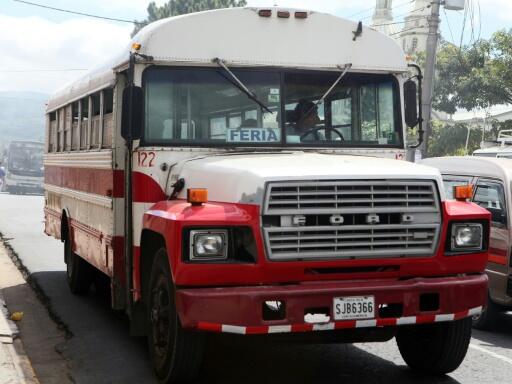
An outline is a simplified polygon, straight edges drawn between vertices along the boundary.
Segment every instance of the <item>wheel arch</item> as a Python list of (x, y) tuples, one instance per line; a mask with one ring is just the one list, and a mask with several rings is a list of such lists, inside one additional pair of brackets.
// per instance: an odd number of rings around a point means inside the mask
[(70, 229), (71, 227), (69, 210), (66, 208), (62, 208), (61, 219), (60, 238), (62, 242), (68, 240), (68, 236), (70, 235)]
[(159, 249), (164, 248), (168, 251), (164, 235), (151, 229), (142, 229), (141, 237), (140, 250), (139, 271), (137, 277), (139, 281), (142, 301), (144, 301), (147, 296), (147, 285), (149, 281), (151, 270), (156, 253)]

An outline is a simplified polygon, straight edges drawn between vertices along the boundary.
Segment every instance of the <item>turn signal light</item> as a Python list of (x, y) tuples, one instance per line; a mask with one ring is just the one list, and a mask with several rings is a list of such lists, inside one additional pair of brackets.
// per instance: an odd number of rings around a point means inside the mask
[(207, 202), (208, 198), (208, 196), (207, 189), (191, 188), (187, 190), (187, 201), (193, 205), (200, 205)]
[(271, 17), (272, 13), (272, 11), (270, 10), (264, 9), (266, 10), (259, 10), (259, 12), (258, 13), (260, 17)]
[(456, 200), (461, 201), (465, 201), (472, 198), (473, 194), (473, 186), (471, 185), (460, 185), (454, 187), (454, 196)]
[(141, 49), (141, 44), (139, 43), (133, 43), (132, 45), (132, 49), (136, 51), (137, 51)]

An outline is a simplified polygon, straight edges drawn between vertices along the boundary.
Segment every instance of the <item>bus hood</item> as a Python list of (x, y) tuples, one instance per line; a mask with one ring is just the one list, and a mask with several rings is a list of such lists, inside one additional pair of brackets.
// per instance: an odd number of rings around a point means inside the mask
[(175, 166), (170, 180), (185, 179), (185, 189), (180, 193), (179, 198), (186, 198), (186, 188), (207, 188), (209, 201), (253, 204), (262, 204), (265, 184), (272, 181), (321, 180), (362, 180), (375, 179), (436, 180), (441, 199), (445, 199), (441, 176), (437, 169), (430, 167), (397, 160), (360, 156), (295, 152), (290, 153), (244, 154), (215, 155), (185, 160)]

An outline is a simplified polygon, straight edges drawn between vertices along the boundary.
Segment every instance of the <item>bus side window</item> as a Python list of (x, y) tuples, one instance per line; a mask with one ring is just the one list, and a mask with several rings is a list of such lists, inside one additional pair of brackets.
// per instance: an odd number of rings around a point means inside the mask
[(88, 126), (89, 104), (89, 98), (87, 97), (82, 99), (81, 99), (79, 104), (80, 110), (79, 122), (80, 126), (80, 149), (88, 149)]
[(48, 152), (54, 152), (57, 150), (56, 141), (57, 129), (57, 125), (56, 112), (54, 111), (55, 112), (50, 112), (48, 117), (49, 119), (49, 123), (48, 121), (49, 126), (48, 139), (48, 149), (47, 147)]
[(100, 101), (100, 93), (96, 93), (91, 96), (92, 103), (91, 120), (91, 148), (98, 148), (100, 141), (101, 114)]
[(109, 148), (112, 146), (113, 126), (113, 88), (108, 88), (103, 91), (103, 121), (102, 144), (102, 148)]
[(64, 108), (60, 108), (57, 112), (58, 123), (57, 140), (57, 146), (58, 146), (57, 150), (60, 152), (64, 151)]
[(79, 136), (80, 132), (79, 131), (79, 104), (78, 102), (74, 102), (73, 104), (72, 102), (72, 150), (78, 150), (80, 149)]

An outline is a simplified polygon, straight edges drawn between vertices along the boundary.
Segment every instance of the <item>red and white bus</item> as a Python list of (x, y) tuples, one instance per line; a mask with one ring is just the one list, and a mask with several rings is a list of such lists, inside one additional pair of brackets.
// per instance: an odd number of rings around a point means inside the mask
[(413, 126), (419, 121), (416, 111), (416, 89), (402, 50), (392, 39), (369, 28), (323, 13), (291, 9), (250, 7), (196, 13), (157, 21), (140, 31), (120, 55), (53, 95), (48, 104), (45, 167), (45, 232), (63, 241), (69, 286), (75, 294), (86, 294), (97, 271), (111, 278), (112, 308), (125, 310), (130, 317), (132, 334), (147, 334), (155, 372), (161, 382), (174, 382), (195, 376), (201, 360), (205, 333), (211, 332), (259, 335), (286, 333), (299, 339), (303, 333), (344, 341), (395, 339), (410, 368), (431, 373), (445, 373), (456, 369), (465, 356), (471, 333), (471, 316), (480, 313), (485, 303), (489, 212), (469, 202), (446, 200), (438, 170), (398, 160), (406, 158), (406, 125)]

